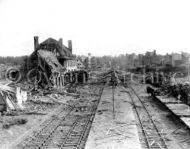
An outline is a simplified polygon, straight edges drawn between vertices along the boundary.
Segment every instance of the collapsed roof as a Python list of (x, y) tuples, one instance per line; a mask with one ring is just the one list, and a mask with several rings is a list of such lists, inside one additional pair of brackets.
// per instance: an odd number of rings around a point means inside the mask
[(46, 50), (38, 50), (38, 54), (48, 65), (51, 69), (52, 72), (60, 72), (64, 70), (64, 69), (57, 59), (55, 55), (51, 52)]
[(39, 49), (43, 49), (46, 48), (44, 49), (51, 48), (56, 48), (56, 49), (60, 55), (61, 59), (62, 58), (68, 59), (73, 57), (72, 53), (72, 49), (67, 48), (66, 46), (61, 43), (63, 42), (60, 42), (52, 38), (49, 38), (47, 39), (41, 43), (40, 42)]

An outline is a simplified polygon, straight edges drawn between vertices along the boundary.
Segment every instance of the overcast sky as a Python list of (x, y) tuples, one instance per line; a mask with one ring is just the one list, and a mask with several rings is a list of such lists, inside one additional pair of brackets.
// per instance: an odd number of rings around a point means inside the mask
[(62, 38), (65, 45), (67, 45), (67, 40), (71, 39), (73, 42), (73, 53), (80, 55), (85, 55), (89, 52), (96, 56), (109, 55), (115, 55), (135, 52), (136, 53), (142, 53), (156, 49), (158, 53), (162, 54), (174, 52), (186, 51), (190, 50), (190, 0), (0, 0), (0, 56), (17, 56), (30, 54), (33, 50), (33, 36), (38, 35), (40, 43), (47, 38), (50, 37), (57, 39)]

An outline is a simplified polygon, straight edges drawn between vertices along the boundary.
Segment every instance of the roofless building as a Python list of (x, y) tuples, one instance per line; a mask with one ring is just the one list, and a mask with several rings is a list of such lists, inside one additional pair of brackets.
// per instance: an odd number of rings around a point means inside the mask
[[(40, 43), (39, 42), (39, 37), (35, 35), (34, 40), (34, 51), (31, 55), (28, 64), (29, 64), (28, 69), (29, 67), (30, 71), (27, 77), (30, 78), (34, 78), (32, 74), (37, 74), (42, 76), (43, 74), (43, 77), (36, 78), (38, 79), (37, 83), (41, 82), (41, 84), (52, 84), (57, 87), (61, 87), (68, 83), (86, 82), (87, 80), (87, 73), (85, 70), (81, 70), (78, 66), (80, 62), (75, 57), (72, 52), (73, 51), (72, 46), (72, 41), (68, 39), (68, 46), (65, 46), (62, 41), (62, 37), (58, 40), (52, 39), (54, 38), (49, 38), (44, 41)], [(35, 81), (31, 79), (31, 83), (33, 81)], [(41, 80), (44, 79), (45, 77), (45, 80)]]

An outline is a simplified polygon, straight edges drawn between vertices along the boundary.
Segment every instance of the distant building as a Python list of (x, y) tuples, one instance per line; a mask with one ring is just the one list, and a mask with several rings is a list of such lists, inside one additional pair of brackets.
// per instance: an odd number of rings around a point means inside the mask
[(132, 69), (132, 68), (136, 67), (135, 66), (136, 61), (135, 63), (136, 56), (133, 52), (132, 54), (128, 55), (128, 68)]
[(165, 66), (172, 66), (172, 56), (167, 53), (164, 57), (163, 55), (162, 61), (162, 65)]
[(80, 69), (85, 69), (85, 67), (83, 63), (78, 59), (77, 60), (77, 67), (80, 71)]
[(82, 55), (81, 57), (80, 55), (81, 62), (84, 63), (86, 59), (86, 56)]
[(156, 50), (152, 51), (148, 51), (143, 55), (144, 54), (135, 55), (134, 53), (132, 54), (126, 54), (126, 56), (125, 56), (127, 61), (125, 66), (130, 69), (136, 68), (139, 67), (147, 66), (157, 68), (155, 67), (164, 66), (169, 66), (178, 67), (185, 66), (189, 66), (190, 62), (190, 54), (183, 52), (181, 54), (177, 53), (168, 54), (168, 53), (165, 55), (158, 55), (156, 52)]
[(140, 67), (143, 66), (143, 56), (144, 55), (140, 54), (138, 56), (138, 63)]
[(91, 53), (88, 53), (88, 68), (91, 69), (91, 60), (92, 56), (91, 58)]
[(184, 63), (184, 64), (189, 65), (190, 61), (190, 54), (185, 52), (180, 53), (182, 54), (182, 59)]
[(161, 64), (161, 59), (162, 61), (161, 57), (156, 54), (156, 50), (155, 50), (151, 52), (145, 52), (147, 53), (143, 56), (142, 57), (142, 63), (141, 61), (142, 65), (149, 66), (157, 66)]
[(178, 66), (183, 63), (182, 58), (182, 54), (174, 53), (172, 53), (171, 57), (172, 55), (172, 66)]

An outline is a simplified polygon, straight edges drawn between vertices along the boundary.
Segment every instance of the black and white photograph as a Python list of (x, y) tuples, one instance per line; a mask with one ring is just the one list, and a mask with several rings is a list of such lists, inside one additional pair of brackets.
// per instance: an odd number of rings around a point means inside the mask
[(190, 149), (190, 0), (185, 0), (0, 0), (0, 149)]

